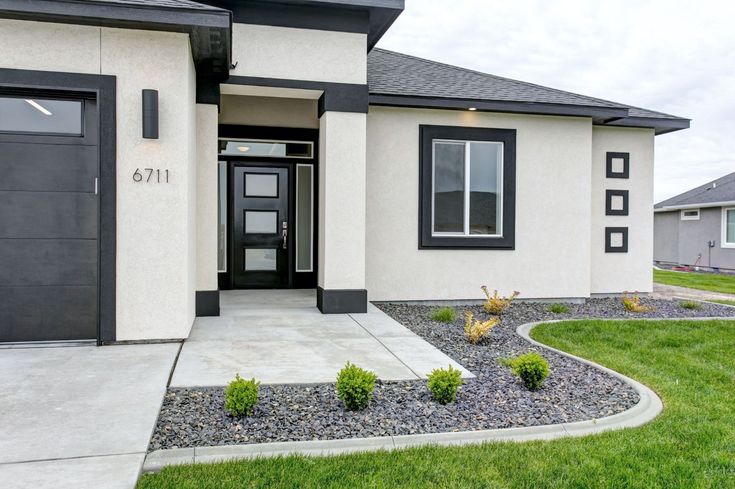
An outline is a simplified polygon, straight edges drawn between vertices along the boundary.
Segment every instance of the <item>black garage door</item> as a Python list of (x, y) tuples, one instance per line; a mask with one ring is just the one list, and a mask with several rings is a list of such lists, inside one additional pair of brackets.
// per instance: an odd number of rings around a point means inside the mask
[(97, 339), (98, 309), (98, 215), (99, 164), (97, 107), (94, 99), (71, 98), (51, 93), (30, 93), (14, 92), (0, 95), (0, 342)]

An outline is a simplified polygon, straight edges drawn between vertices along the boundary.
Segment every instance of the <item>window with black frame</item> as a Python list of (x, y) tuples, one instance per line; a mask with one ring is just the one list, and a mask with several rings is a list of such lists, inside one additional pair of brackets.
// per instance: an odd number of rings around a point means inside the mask
[(515, 130), (453, 127), (445, 126), (421, 126), (421, 145), (420, 248), (499, 248), (512, 249), (514, 245), (515, 161)]

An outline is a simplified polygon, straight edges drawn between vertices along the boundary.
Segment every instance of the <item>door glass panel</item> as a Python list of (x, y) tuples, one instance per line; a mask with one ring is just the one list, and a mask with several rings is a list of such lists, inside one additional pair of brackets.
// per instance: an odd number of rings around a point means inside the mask
[(297, 165), (296, 174), (296, 240), (297, 244), (296, 249), (296, 272), (309, 272), (313, 271), (312, 261), (313, 253), (313, 169), (311, 165)]
[(470, 142), (470, 188), (469, 231), (470, 235), (494, 235), (501, 234), (501, 187), (502, 177), (501, 173), (502, 149), (502, 143), (486, 142)]
[(78, 136), (82, 134), (83, 108), (83, 102), (79, 100), (59, 100), (28, 98), (0, 97), (0, 131), (10, 132), (59, 134)]
[(276, 234), (278, 231), (277, 223), (278, 219), (278, 211), (245, 211), (245, 217), (244, 221), (246, 234)]
[(227, 162), (218, 162), (218, 232), (218, 271), (223, 272), (227, 270), (226, 256), (227, 250)]
[(245, 271), (277, 271), (277, 253), (275, 249), (246, 249), (245, 254), (244, 267)]
[(434, 142), (434, 198), (433, 229), (434, 233), (462, 233), (464, 229), (464, 175), (465, 147), (464, 143)]
[(245, 173), (245, 197), (278, 197), (278, 174), (263, 174)]
[(219, 139), (219, 154), (224, 155), (249, 156), (262, 157), (297, 158), (313, 158), (313, 143), (300, 141), (278, 141), (256, 140), (235, 140)]

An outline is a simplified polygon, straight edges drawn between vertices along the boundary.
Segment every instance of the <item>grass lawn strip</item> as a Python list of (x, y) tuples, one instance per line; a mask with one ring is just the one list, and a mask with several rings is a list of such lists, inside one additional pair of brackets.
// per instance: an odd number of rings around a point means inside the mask
[(735, 295), (735, 275), (694, 272), (679, 272), (653, 269), (654, 282), (669, 285), (696, 289), (720, 293)]

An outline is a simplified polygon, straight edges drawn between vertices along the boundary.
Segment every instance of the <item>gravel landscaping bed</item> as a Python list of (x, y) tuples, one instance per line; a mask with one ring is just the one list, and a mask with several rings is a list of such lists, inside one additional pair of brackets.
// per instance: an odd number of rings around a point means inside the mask
[(542, 388), (534, 392), (528, 391), (499, 360), (535, 349), (515, 333), (516, 327), (524, 323), (543, 320), (583, 318), (662, 318), (716, 316), (735, 316), (735, 309), (711, 304), (702, 304), (702, 310), (683, 310), (677, 301), (643, 299), (643, 303), (654, 306), (657, 310), (647, 313), (629, 313), (623, 309), (619, 299), (592, 299), (583, 304), (568, 304), (569, 313), (555, 314), (548, 311), (548, 304), (515, 302), (489, 336), (478, 345), (470, 345), (462, 335), (464, 310), (472, 310), (478, 319), (488, 317), (481, 307), (457, 307), (457, 322), (448, 325), (430, 320), (430, 314), (436, 307), (418, 305), (380, 304), (382, 310), (431, 343), (475, 374), (477, 378), (467, 380), (460, 389), (456, 403), (444, 406), (433, 401), (424, 381), (377, 382), (374, 399), (365, 411), (347, 413), (336, 396), (334, 384), (261, 386), (259, 403), (252, 417), (232, 418), (223, 411), (224, 397), (222, 387), (200, 388), (174, 388), (168, 389), (148, 451), (171, 448), (324, 439), (333, 439), (503, 428), (579, 421), (608, 416), (625, 410), (637, 403), (638, 397), (634, 390), (619, 380), (591, 367), (545, 350), (540, 351), (549, 362), (551, 371)]

